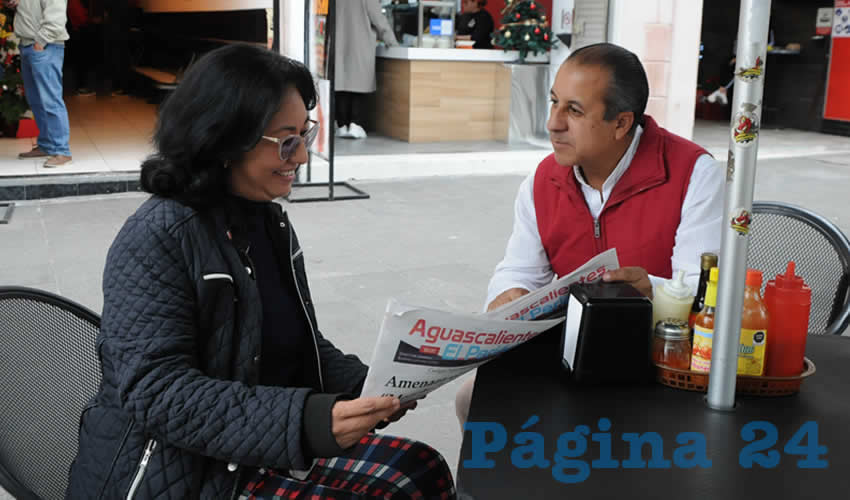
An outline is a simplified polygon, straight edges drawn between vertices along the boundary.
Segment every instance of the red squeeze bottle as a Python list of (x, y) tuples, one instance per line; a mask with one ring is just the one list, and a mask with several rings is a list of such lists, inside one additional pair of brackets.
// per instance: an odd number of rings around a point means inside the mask
[(769, 323), (770, 341), (767, 345), (766, 376), (797, 376), (803, 371), (805, 350), (811, 303), (811, 290), (804, 282), (802, 277), (795, 275), (795, 262), (788, 262), (786, 273), (778, 275), (767, 283), (764, 296), (769, 315)]

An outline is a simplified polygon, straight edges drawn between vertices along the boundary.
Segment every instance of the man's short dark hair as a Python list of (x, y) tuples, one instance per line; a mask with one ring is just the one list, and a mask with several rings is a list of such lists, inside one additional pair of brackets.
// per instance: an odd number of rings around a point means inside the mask
[(572, 53), (567, 60), (584, 65), (595, 65), (609, 70), (610, 76), (609, 85), (604, 100), (606, 106), (604, 119), (608, 121), (615, 119), (620, 112), (634, 112), (634, 122), (629, 132), (633, 134), (638, 125), (643, 125), (644, 121), (643, 117), (649, 96), (648, 80), (643, 66), (636, 55), (623, 47), (609, 43), (599, 43), (580, 48)]
[(164, 197), (176, 199), (188, 205), (199, 208), (220, 203), (227, 192), (230, 173), (228, 166), (239, 163), (245, 154), (256, 146), (289, 91), (295, 88), (309, 111), (317, 104), (317, 94), (311, 73), (303, 64), (266, 49), (246, 44), (234, 44), (210, 52), (191, 66), (178, 86), (160, 107), (153, 141), (157, 152), (142, 163), (141, 184), (143, 190)]

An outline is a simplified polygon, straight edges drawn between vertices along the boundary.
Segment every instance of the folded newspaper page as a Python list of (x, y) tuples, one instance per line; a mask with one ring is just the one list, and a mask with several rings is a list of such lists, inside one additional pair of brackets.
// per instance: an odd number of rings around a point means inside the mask
[(565, 316), (569, 292), (569, 286), (575, 283), (589, 283), (600, 280), (605, 272), (620, 268), (616, 249), (613, 248), (599, 254), (568, 275), (558, 278), (547, 285), (537, 290), (508, 303), (493, 311), (484, 314), (488, 317), (515, 320), (537, 320)]
[(612, 249), (593, 258), (574, 272), (497, 310), (484, 314), (463, 314), (401, 304), (392, 299), (388, 303), (361, 396), (396, 396), (402, 403), (419, 399), (504, 352), (533, 338), (563, 321), (569, 296), (568, 289), (572, 283), (597, 281), (605, 271), (619, 268), (616, 250)]
[(478, 314), (466, 315), (404, 305), (391, 299), (388, 304), (361, 396), (396, 396), (402, 403), (420, 398), (513, 347), (533, 338), (542, 332), (558, 324), (562, 319), (535, 321), (517, 321), (490, 319)]

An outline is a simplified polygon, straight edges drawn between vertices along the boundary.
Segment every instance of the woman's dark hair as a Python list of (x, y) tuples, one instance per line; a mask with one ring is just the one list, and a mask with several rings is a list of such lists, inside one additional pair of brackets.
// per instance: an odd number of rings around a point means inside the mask
[(244, 154), (254, 148), (289, 90), (296, 88), (308, 110), (315, 108), (317, 96), (312, 75), (303, 64), (262, 48), (245, 44), (234, 44), (208, 53), (191, 66), (178, 86), (160, 107), (153, 141), (157, 152), (143, 162), (141, 170), (141, 186), (144, 191), (164, 197), (176, 199), (188, 205), (199, 208), (217, 203), (227, 191), (230, 164), (239, 162)]
[(610, 79), (604, 100), (606, 108), (604, 119), (611, 122), (620, 112), (634, 112), (634, 122), (629, 132), (633, 133), (638, 125), (643, 125), (643, 118), (649, 95), (648, 81), (646, 73), (638, 57), (627, 49), (611, 43), (599, 43), (580, 48), (569, 56), (568, 60), (584, 65), (597, 65), (610, 71)]

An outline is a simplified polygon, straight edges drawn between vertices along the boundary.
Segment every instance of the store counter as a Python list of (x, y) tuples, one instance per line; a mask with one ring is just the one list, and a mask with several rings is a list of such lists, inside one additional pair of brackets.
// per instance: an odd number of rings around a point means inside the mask
[[(380, 134), (409, 142), (431, 142), (493, 140), (507, 141), (510, 129), (512, 65), (518, 58), (518, 53), (490, 50), (431, 48), (379, 47), (377, 53), (376, 129)], [(535, 66), (543, 70), (548, 62), (547, 56), (526, 59), (527, 63), (545, 63), (522, 65), (526, 67)]]

